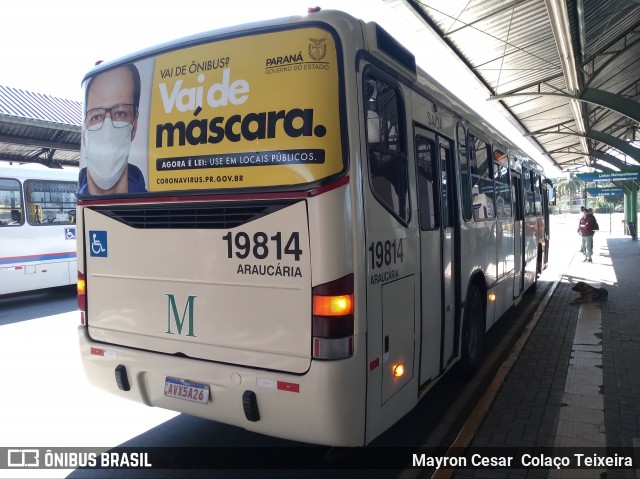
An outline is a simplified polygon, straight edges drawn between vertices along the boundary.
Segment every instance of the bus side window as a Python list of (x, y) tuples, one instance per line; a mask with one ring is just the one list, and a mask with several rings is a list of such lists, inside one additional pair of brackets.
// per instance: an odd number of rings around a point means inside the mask
[(522, 220), (524, 216), (522, 194), (522, 190), (523, 188), (521, 175), (514, 173), (512, 175), (512, 194), (514, 206), (514, 210), (515, 214), (514, 217), (516, 221)]
[(533, 187), (532, 177), (533, 173), (529, 170), (523, 170), (524, 184), (524, 204), (525, 216), (534, 216), (535, 214)]
[(75, 210), (76, 206), (75, 191), (77, 188), (76, 183), (63, 181), (41, 180), (30, 180), (25, 181), (26, 196), (28, 215), (28, 220), (31, 225), (64, 225), (75, 224)]
[(483, 141), (470, 134), (469, 137), (469, 142), (471, 149), (472, 197), (473, 207), (473, 216), (476, 221), (492, 220), (495, 218), (493, 177), (491, 171), (492, 162), (489, 160), (488, 145)]
[(407, 157), (405, 153), (404, 128), (400, 121), (402, 117), (399, 105), (399, 92), (387, 83), (379, 79), (367, 77), (364, 86), (366, 125), (370, 182), (373, 193), (377, 200), (399, 220), (405, 224), (408, 223), (410, 210), (409, 206), (407, 168)]
[(21, 187), (20, 183), (17, 179), (7, 178), (0, 178), (0, 226), (17, 226), (22, 225), (24, 216), (23, 212)]
[(534, 197), (535, 215), (540, 217), (543, 213), (542, 208), (542, 191), (541, 178), (539, 174), (532, 172), (533, 179)]
[(420, 223), (422, 230), (428, 230), (435, 229), (439, 226), (438, 209), (436, 205), (436, 189), (434, 185), (434, 178), (436, 178), (435, 146), (434, 142), (418, 135), (415, 142), (416, 146), (417, 175), (418, 181), (418, 206)]
[(471, 186), (470, 183), (470, 170), (469, 159), (467, 151), (466, 131), (462, 125), (458, 125), (458, 146), (459, 162), (461, 182), (462, 204), (463, 217), (465, 221), (470, 221), (472, 216)]
[(510, 181), (510, 175), (507, 157), (505, 153), (498, 149), (494, 149), (494, 180), (496, 203), (497, 217), (501, 219), (512, 217), (512, 203)]

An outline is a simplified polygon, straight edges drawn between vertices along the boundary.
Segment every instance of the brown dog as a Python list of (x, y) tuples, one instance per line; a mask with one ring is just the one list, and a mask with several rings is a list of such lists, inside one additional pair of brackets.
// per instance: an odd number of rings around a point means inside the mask
[(606, 301), (608, 297), (608, 290), (604, 288), (596, 288), (582, 281), (578, 281), (571, 290), (579, 292), (579, 296), (568, 304), (586, 303)]

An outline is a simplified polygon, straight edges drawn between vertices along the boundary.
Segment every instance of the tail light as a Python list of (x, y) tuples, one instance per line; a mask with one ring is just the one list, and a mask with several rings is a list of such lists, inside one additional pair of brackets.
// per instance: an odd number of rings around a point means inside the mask
[(78, 271), (77, 288), (77, 296), (78, 308), (80, 312), (80, 321), (81, 325), (86, 326), (86, 320), (85, 316), (86, 308), (86, 276), (82, 272)]
[(314, 287), (312, 291), (312, 309), (313, 313), (312, 320), (312, 353), (314, 359), (344, 359), (352, 356), (354, 348), (353, 342), (354, 328), (354, 282), (353, 273), (337, 280)]

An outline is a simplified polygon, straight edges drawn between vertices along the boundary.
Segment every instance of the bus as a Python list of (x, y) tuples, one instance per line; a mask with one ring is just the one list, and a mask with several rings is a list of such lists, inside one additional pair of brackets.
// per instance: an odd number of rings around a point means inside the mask
[[(382, 28), (337, 11), (315, 11), (306, 16), (273, 20), (191, 36), (97, 66), (84, 77), (85, 112), (78, 201), (79, 344), (84, 369), (90, 382), (121, 397), (287, 439), (332, 446), (366, 446), (417, 405), (439, 379), (453, 369), (470, 375), (482, 358), (485, 332), (536, 283), (547, 263), (549, 242), (548, 183), (541, 167), (417, 66), (413, 55)], [(94, 146), (105, 127), (118, 144), (101, 154)], [(90, 166), (114, 155), (113, 167)]]
[(0, 162), (0, 295), (22, 292), (52, 287), (73, 285), (77, 283), (76, 240), (76, 197), (78, 168), (54, 169), (39, 165), (17, 165), (7, 162)]

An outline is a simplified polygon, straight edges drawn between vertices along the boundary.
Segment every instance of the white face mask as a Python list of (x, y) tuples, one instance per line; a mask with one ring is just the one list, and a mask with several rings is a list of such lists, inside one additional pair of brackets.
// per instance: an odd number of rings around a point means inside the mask
[(89, 174), (97, 186), (104, 190), (113, 187), (120, 178), (126, 167), (131, 145), (131, 138), (132, 124), (119, 128), (115, 128), (110, 118), (105, 118), (103, 125), (98, 131), (85, 130), (85, 155)]

